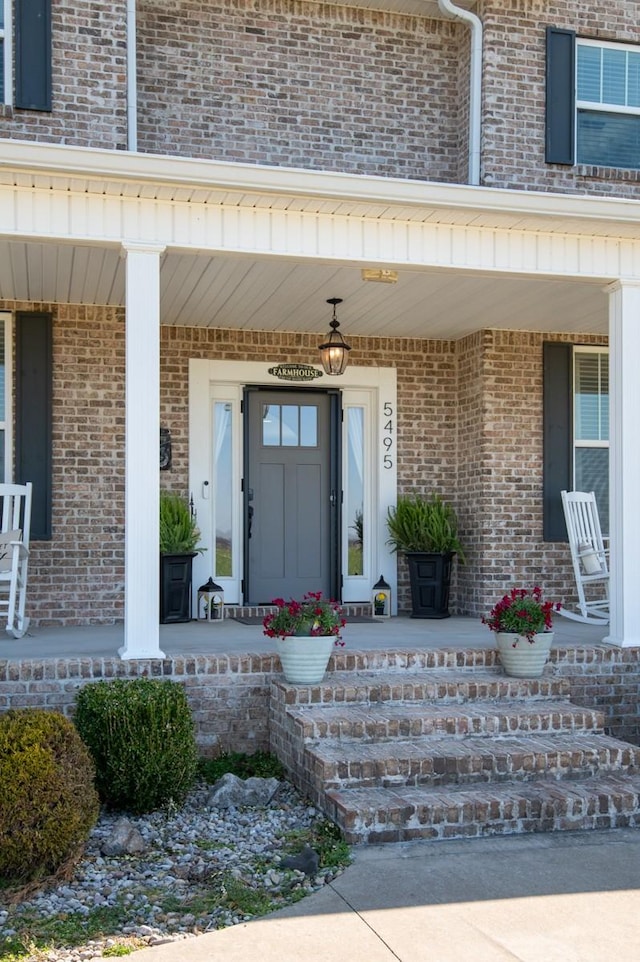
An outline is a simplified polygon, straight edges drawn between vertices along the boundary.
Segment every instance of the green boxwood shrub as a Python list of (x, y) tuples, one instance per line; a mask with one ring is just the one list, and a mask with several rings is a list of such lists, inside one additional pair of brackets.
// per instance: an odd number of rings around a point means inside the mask
[(94, 765), (72, 722), (59, 713), (41, 710), (20, 709), (0, 715), (0, 887), (14, 887), (53, 875), (80, 854), (99, 813), (99, 800), (94, 785)]
[(197, 769), (197, 755), (193, 722), (184, 689), (173, 681), (140, 678), (87, 684), (78, 694), (75, 721), (78, 731), (92, 754), (96, 768), (96, 784), (101, 799), (109, 808), (140, 814), (161, 808), (168, 803), (181, 803), (194, 783)]

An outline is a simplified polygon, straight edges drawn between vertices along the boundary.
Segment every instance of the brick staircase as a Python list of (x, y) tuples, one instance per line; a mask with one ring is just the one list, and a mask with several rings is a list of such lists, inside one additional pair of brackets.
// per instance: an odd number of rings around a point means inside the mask
[(499, 666), (431, 667), (435, 652), (411, 652), (406, 667), (388, 668), (378, 652), (379, 667), (372, 670), (330, 670), (321, 685), (292, 685), (276, 679), (271, 688), (270, 718), (272, 749), (286, 766), (299, 789), (342, 829), (349, 843), (468, 837), (528, 832), (589, 829), (640, 825), (640, 748), (604, 735), (602, 713), (568, 702), (568, 682), (550, 672), (538, 680), (508, 679)]

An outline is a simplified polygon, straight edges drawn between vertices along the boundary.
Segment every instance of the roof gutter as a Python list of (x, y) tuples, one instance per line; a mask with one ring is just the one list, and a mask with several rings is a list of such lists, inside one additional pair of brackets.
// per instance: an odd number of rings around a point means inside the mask
[(480, 185), (481, 135), (481, 111), (483, 23), (477, 15), (463, 8), (457, 6), (450, 0), (438, 0), (438, 6), (441, 12), (462, 20), (471, 25), (470, 91), (469, 104), (469, 136), (468, 181), (470, 185)]
[(136, 58), (137, 48), (136, 25), (136, 5), (135, 0), (127, 0), (126, 29), (126, 58), (127, 70), (126, 74), (127, 116), (127, 151), (136, 152), (138, 148), (137, 141), (137, 67)]

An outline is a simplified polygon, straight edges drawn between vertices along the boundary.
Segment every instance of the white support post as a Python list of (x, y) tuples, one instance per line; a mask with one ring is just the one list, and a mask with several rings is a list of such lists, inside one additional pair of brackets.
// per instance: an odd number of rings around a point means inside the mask
[(606, 288), (609, 294), (610, 430), (610, 611), (610, 632), (605, 641), (620, 647), (640, 646), (640, 505), (638, 481), (640, 477), (640, 445), (638, 441), (638, 426), (640, 422), (640, 378), (637, 373), (640, 354), (640, 281), (618, 281)]
[(159, 647), (159, 459), (160, 389), (160, 303), (159, 288), (161, 247), (125, 243), (123, 247), (126, 258), (126, 440), (125, 491), (125, 611), (124, 646), (118, 651), (123, 659), (165, 658)]

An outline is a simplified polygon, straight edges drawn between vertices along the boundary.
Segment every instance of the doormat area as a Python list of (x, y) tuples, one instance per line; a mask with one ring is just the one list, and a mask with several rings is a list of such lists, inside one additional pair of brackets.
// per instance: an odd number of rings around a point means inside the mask
[[(376, 619), (368, 616), (358, 615), (351, 616), (346, 616), (346, 620), (347, 624), (377, 624), (381, 623), (381, 619)], [(244, 625), (254, 626), (263, 624), (263, 616), (235, 616), (230, 619)]]

